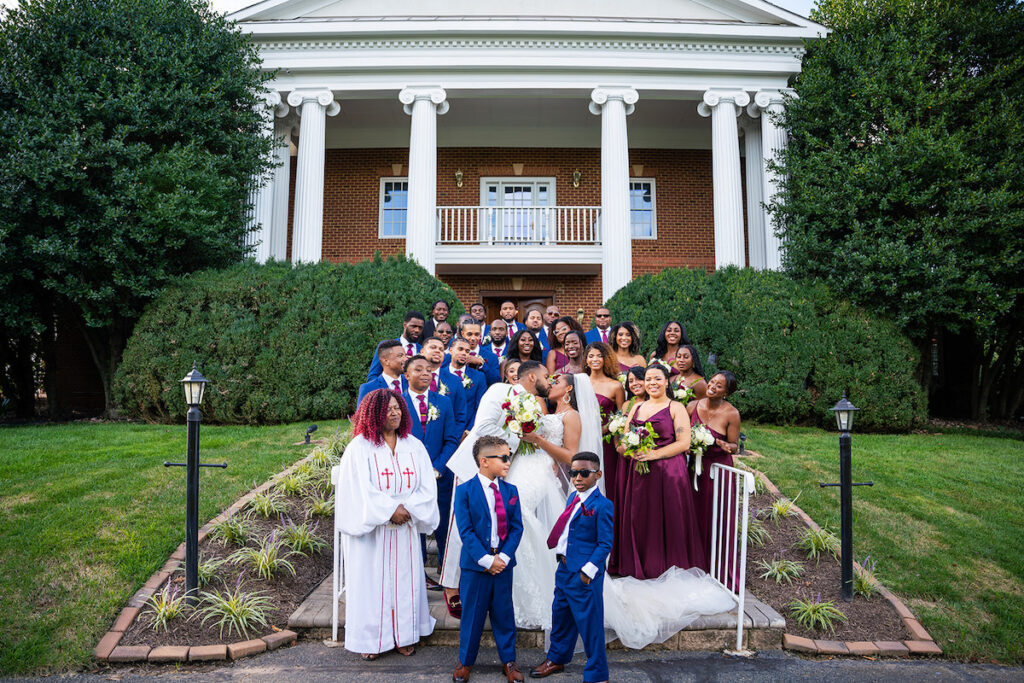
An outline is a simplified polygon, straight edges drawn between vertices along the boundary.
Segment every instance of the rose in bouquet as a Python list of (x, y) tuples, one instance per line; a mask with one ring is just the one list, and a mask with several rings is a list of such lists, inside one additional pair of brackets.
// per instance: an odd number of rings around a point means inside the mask
[(695, 490), (698, 490), (698, 478), (702, 472), (702, 458), (708, 447), (715, 443), (715, 439), (710, 430), (704, 424), (696, 424), (691, 429), (691, 444), (690, 451), (693, 455), (694, 477), (693, 481)]
[[(531, 394), (525, 392), (517, 394), (510, 394), (502, 405), (505, 415), (504, 428), (520, 439), (525, 435), (535, 432), (538, 428), (543, 412), (537, 398)], [(533, 445), (521, 440), (515, 454), (524, 453), (532, 453), (535, 449)]]
[[(639, 454), (653, 451), (656, 447), (656, 433), (651, 423), (647, 421), (644, 425), (630, 427), (620, 436), (620, 443), (625, 446), (624, 456), (635, 460)], [(649, 464), (644, 461), (637, 460), (635, 470), (639, 474), (649, 474)]]
[(694, 390), (690, 387), (685, 387), (681, 385), (676, 385), (671, 391), (671, 398), (682, 403), (684, 406), (687, 405), (696, 398)]
[(629, 420), (627, 415), (621, 412), (614, 412), (609, 418), (607, 427), (608, 432), (603, 438), (605, 442), (612, 442), (612, 438), (619, 437), (626, 432), (629, 424)]

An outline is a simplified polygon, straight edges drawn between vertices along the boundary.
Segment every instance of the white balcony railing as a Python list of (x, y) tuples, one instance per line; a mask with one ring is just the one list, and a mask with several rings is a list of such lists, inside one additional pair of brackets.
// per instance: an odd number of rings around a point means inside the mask
[(597, 245), (601, 243), (600, 228), (600, 207), (568, 206), (483, 207), (479, 206), (437, 207), (437, 245)]

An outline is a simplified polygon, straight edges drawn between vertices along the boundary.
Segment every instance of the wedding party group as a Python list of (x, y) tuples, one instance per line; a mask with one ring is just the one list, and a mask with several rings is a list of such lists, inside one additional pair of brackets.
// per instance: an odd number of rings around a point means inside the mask
[[(443, 591), (447, 611), (460, 620), (460, 646), (453, 681), (468, 681), (487, 618), (508, 681), (524, 680), (516, 658), (516, 629), (543, 629), (548, 637), (547, 657), (528, 672), (538, 679), (564, 670), (583, 641), (585, 682), (607, 681), (606, 642), (615, 638), (632, 649), (663, 641), (701, 616), (735, 609), (734, 595), (708, 575), (712, 541), (712, 464), (732, 465), (739, 448), (740, 414), (727, 398), (738, 388), (735, 376), (727, 370), (705, 377), (698, 351), (679, 320), (663, 325), (650, 356), (641, 355), (641, 333), (632, 321), (613, 323), (609, 308), (597, 308), (591, 330), (554, 307), (529, 309), (521, 321), (515, 302), (503, 302), (498, 318), (485, 325), (482, 303), (452, 323), (447, 302), (437, 301), (429, 315), (408, 311), (400, 335), (379, 343), (359, 393), (352, 440), (342, 456), (336, 491), (337, 524), (344, 561), (345, 647), (371, 662), (392, 649), (408, 657), (436, 625), (428, 610), (427, 590)], [(425, 569), (427, 535), (436, 540), (439, 573), (436, 581)]]

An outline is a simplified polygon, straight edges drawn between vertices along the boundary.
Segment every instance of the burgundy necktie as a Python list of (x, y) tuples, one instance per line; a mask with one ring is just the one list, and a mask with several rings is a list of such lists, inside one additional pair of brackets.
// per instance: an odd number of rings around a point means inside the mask
[(456, 375), (458, 376), (461, 381), (463, 378), (462, 370), (460, 369), (456, 369), (458, 370), (455, 370)]
[(431, 383), (429, 389), (430, 391), (437, 392), (438, 390), (437, 375), (436, 370), (432, 375)]
[(607, 331), (603, 329), (601, 331), (602, 341), (607, 344)]
[(547, 544), (550, 549), (555, 549), (562, 534), (572, 515), (579, 500), (578, 495), (565, 509), (556, 522), (547, 540)]
[(492, 482), (489, 487), (494, 491), (495, 503), (495, 511), (497, 522), (497, 528), (499, 539), (504, 540), (507, 535), (507, 518), (503, 499), (496, 483)]
[(401, 389), (400, 382), (397, 378), (392, 382), (393, 390), (399, 393), (401, 393)]
[(408, 343), (406, 351), (407, 357), (410, 357), (414, 355), (413, 343)]
[(421, 426), (425, 429), (428, 419), (428, 408), (423, 394), (417, 396), (419, 404), (418, 408), (420, 417)]

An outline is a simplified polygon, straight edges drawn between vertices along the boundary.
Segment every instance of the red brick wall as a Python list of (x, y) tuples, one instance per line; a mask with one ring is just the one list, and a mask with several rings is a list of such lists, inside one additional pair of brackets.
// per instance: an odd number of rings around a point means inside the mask
[[(526, 275), (521, 277), (521, 291), (552, 295), (554, 304), (558, 305), (562, 315), (576, 316), (578, 308), (583, 308), (585, 313), (583, 327), (588, 329), (592, 321), (595, 308), (601, 306), (601, 275), (575, 275), (535, 276)], [(481, 299), (481, 292), (500, 291), (516, 294), (511, 276), (465, 275), (446, 274), (439, 277), (454, 289), (465, 308)], [(520, 310), (520, 319), (525, 318), (526, 310)]]

